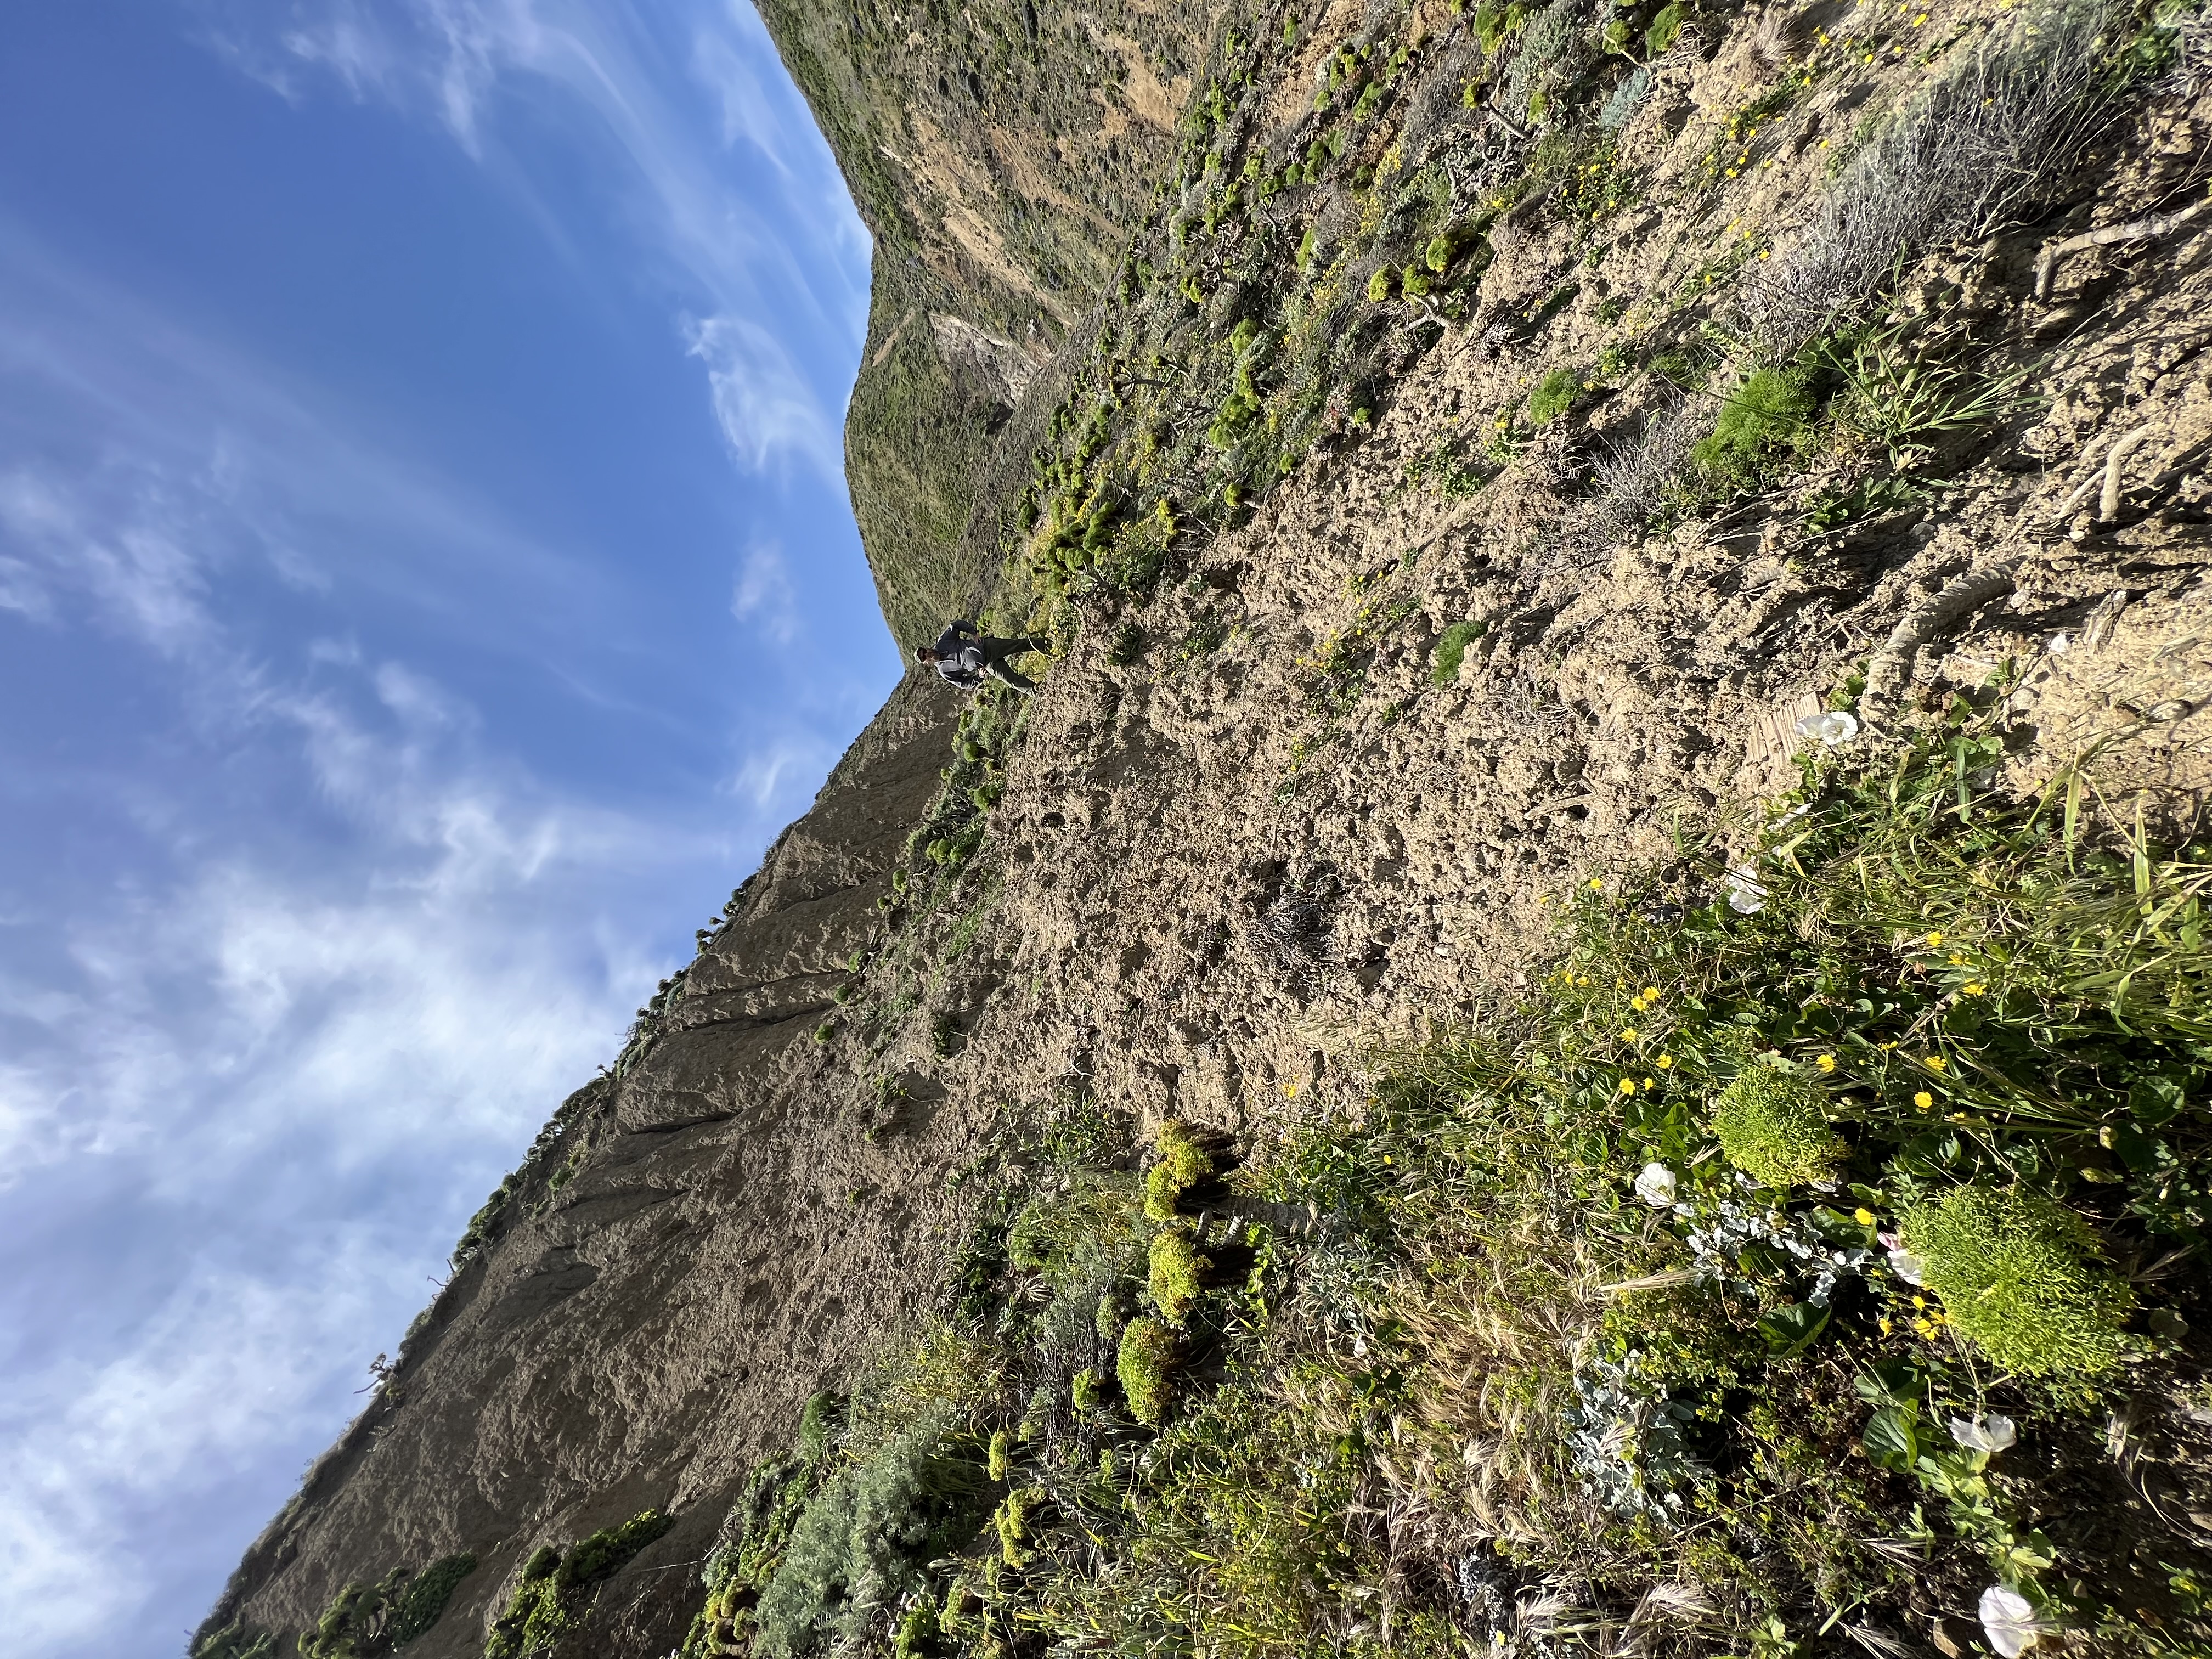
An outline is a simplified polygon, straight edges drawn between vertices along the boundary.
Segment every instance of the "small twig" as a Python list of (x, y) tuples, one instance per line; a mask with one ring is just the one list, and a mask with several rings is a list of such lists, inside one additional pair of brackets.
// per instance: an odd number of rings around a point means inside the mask
[(2121, 225), (2101, 228), (2046, 245), (2039, 256), (2035, 270), (2034, 298), (2039, 301), (2047, 301), (2059, 261), (2068, 254), (2104, 246), (2165, 236), (2212, 205), (2212, 198), (2207, 198), (2172, 213), (2154, 216)]

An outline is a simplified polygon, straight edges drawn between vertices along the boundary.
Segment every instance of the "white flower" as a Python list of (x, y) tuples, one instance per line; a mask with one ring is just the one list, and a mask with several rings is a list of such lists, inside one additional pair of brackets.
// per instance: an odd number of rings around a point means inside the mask
[(1990, 1414), (1971, 1420), (1956, 1418), (1949, 1419), (1949, 1428), (1954, 1442), (1966, 1449), (1993, 1454), (2013, 1445), (2016, 1439), (2015, 1424), (2008, 1418), (1997, 1414)]
[(1730, 908), (1740, 914), (1749, 915), (1757, 913), (1764, 908), (1767, 895), (1767, 888), (1754, 878), (1748, 870), (1740, 867), (1730, 867), (1726, 873), (1727, 900)]
[(1820, 741), (1824, 746), (1832, 748), (1850, 741), (1858, 736), (1860, 724), (1852, 714), (1843, 711), (1828, 711), (1800, 718), (1796, 724), (1796, 734), (1802, 738)]
[(1656, 1207), (1667, 1207), (1674, 1202), (1677, 1190), (1677, 1177), (1668, 1167), (1657, 1162), (1649, 1162), (1634, 1182), (1634, 1190), (1638, 1197)]
[(1887, 1253), (1887, 1261), (1892, 1272), (1906, 1283), (1915, 1286), (1923, 1285), (1926, 1264), (1923, 1259), (1902, 1249), (1891, 1249)]
[(2052, 654), (2062, 654), (2070, 648), (2071, 642), (2067, 634), (2060, 633), (2054, 635), (2048, 643), (2047, 650)]
[(1994, 1585), (1982, 1592), (1978, 1610), (1988, 1644), (2004, 1659), (2018, 1659), (2018, 1656), (2037, 1644), (2038, 1638), (2046, 1629), (2036, 1617), (2033, 1607), (2020, 1593), (2002, 1585)]

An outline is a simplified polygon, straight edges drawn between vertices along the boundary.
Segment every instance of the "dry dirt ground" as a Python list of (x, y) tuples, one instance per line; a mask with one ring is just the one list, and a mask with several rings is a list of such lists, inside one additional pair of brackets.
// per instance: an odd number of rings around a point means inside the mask
[[(949, 753), (959, 698), (930, 678), (903, 684), (769, 857), (644, 1054), (576, 1096), (498, 1236), (441, 1295), (392, 1388), (324, 1460), (247, 1558), (222, 1611), (266, 1629), (307, 1628), (340, 1585), (465, 1548), (483, 1559), (416, 1654), (472, 1656), (529, 1552), (659, 1505), (679, 1523), (607, 1586), (563, 1655), (665, 1655), (697, 1602), (696, 1571), (752, 1457), (788, 1442), (800, 1405), (937, 1299), (973, 1188), (961, 1182), (1007, 1106), (1079, 1086), (1149, 1124), (1173, 1114), (1249, 1137), (1279, 1103), (1332, 1086), (1358, 1044), (1464, 1018), (1481, 988), (1521, 982), (1568, 884), (1681, 855), (1682, 842), (1786, 783), (1796, 716), (1869, 661), (1869, 744), (1933, 701), (2008, 673), (2006, 707), (2028, 738), (2012, 775), (2030, 790), (2093, 750), (2114, 814), (2154, 787), (2168, 814), (2212, 784), (2212, 216), (2169, 238), (2075, 256), (2046, 303), (2032, 297), (2042, 232), (1971, 249), (1930, 280), (2033, 359), (2053, 400), (1988, 442), (1941, 501), (1819, 533), (1770, 501), (1610, 548), (1577, 533), (1570, 459), (1637, 412), (1626, 404), (1547, 429), (1475, 495), (1452, 501), (1407, 473), (1455, 425), (1480, 425), (1552, 366), (1588, 353), (1607, 295), (1652, 292), (1692, 249), (1658, 219), (1543, 339), (1501, 346), (1480, 313), (1413, 365), (1364, 444), (1312, 459), (1147, 606), (1097, 611), (1026, 709), (982, 850), (927, 901), (878, 910)], [(2201, 159), (2200, 112), (2183, 110), (2081, 220), (2118, 221), (2159, 198), (2163, 155)], [(1536, 234), (1499, 247), (1500, 292), (1544, 288), (1560, 255)], [(1482, 623), (1457, 675), (1437, 684), (1433, 647), (1447, 627)], [(1679, 87), (1640, 119), (1689, 122), (1694, 88)]]

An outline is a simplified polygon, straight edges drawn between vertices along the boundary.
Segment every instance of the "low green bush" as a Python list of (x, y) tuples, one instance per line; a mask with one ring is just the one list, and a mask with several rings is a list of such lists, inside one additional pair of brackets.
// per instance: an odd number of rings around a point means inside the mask
[(1210, 1261), (1197, 1252), (1188, 1230), (1172, 1225), (1155, 1236), (1149, 1250), (1149, 1294), (1163, 1316), (1171, 1322), (1181, 1323), (1200, 1294), (1204, 1275), (1212, 1268)]
[(2091, 1376), (2109, 1370), (2123, 1358), (2127, 1346), (2122, 1328), (2134, 1299), (2125, 1283), (2100, 1262), (2100, 1251), (2094, 1234), (2079, 1217), (2051, 1198), (2031, 1190), (1963, 1186), (1904, 1210), (1899, 1228), (1902, 1247), (1920, 1261), (1923, 1282), (1940, 1297), (1951, 1326), (1999, 1365), (2026, 1376)]
[(1026, 1565), (1031, 1558), (1030, 1544), (1032, 1540), (1030, 1520), (1045, 1503), (1046, 1494), (1042, 1488), (1031, 1486), (1010, 1492), (993, 1516), (993, 1523), (999, 1537), (1002, 1560), (1009, 1567), (1019, 1568)]
[(1078, 1412), (1088, 1413), (1103, 1408), (1109, 1400), (1105, 1377), (1094, 1368), (1086, 1366), (1076, 1372), (1071, 1384), (1071, 1403)]
[(1780, 1189), (1830, 1180), (1849, 1150), (1829, 1125), (1820, 1086), (1771, 1064), (1753, 1060), (1720, 1094), (1711, 1108), (1711, 1127), (1728, 1160), (1764, 1185)]
[(823, 1644), (854, 1643), (897, 1598), (920, 1582), (922, 1564), (967, 1544), (985, 1510), (988, 1486), (974, 1442), (925, 1421), (831, 1475), (809, 1502), (757, 1606), (757, 1651), (774, 1659), (793, 1659)]
[(1815, 406), (1808, 374), (1801, 369), (1769, 368), (1756, 371), (1728, 398), (1711, 433), (1692, 448), (1691, 459), (1710, 486), (1746, 488), (1757, 481), (1777, 453), (1793, 444), (1805, 432)]
[(1173, 1401), (1173, 1373), (1176, 1348), (1175, 1335), (1166, 1324), (1141, 1316), (1130, 1321), (1123, 1331), (1117, 1352), (1116, 1375), (1131, 1412), (1139, 1423), (1157, 1425), (1164, 1421)]
[(1582, 385), (1580, 372), (1571, 368), (1554, 370), (1544, 377), (1529, 396), (1528, 407), (1531, 422), (1538, 427), (1547, 424), (1570, 411), (1580, 395)]
[(1174, 1218), (1178, 1200), (1186, 1191), (1211, 1176), (1214, 1167), (1210, 1153), (1185, 1125), (1171, 1120), (1162, 1125), (1156, 1140), (1156, 1160), (1146, 1176), (1145, 1212), (1153, 1221), (1164, 1223)]
[(901, 1620), (894, 1637), (892, 1650), (893, 1659), (932, 1659), (939, 1651), (940, 1623), (936, 1607), (926, 1601), (916, 1603)]
[(460, 1583), (474, 1571), (478, 1562), (472, 1553), (462, 1553), (441, 1558), (409, 1582), (398, 1597), (385, 1627), (384, 1638), (393, 1649), (403, 1647), (435, 1626)]

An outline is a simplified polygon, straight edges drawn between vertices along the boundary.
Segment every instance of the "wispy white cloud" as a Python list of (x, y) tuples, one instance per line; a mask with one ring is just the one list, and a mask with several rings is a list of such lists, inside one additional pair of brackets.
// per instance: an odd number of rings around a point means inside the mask
[[(741, 0), (619, 10), (563, 0), (294, 0), (283, 24), (237, 13), (235, 0), (206, 0), (209, 40), (243, 72), (298, 101), (323, 73), (356, 100), (375, 100), (437, 121), (471, 155), (490, 161), (499, 99), (550, 95), (624, 164), (641, 188), (629, 192), (642, 258), (664, 269), (656, 280), (674, 291), (684, 349), (707, 366), (716, 416), (741, 464), (763, 471), (787, 457), (837, 480), (842, 457), (836, 440), (844, 386), (865, 329), (867, 237), (757, 13)], [(712, 101), (718, 144), (656, 64), (657, 33), (682, 37), (694, 94)], [(793, 338), (836, 337), (843, 348), (822, 371), (803, 371), (766, 322)], [(500, 175), (526, 195), (533, 190), (523, 171), (502, 164)]]
[(689, 355), (705, 363), (717, 422), (733, 454), (757, 470), (767, 470), (780, 454), (796, 454), (819, 469), (834, 471), (839, 459), (838, 440), (819, 401), (811, 394), (781, 344), (764, 328), (744, 316), (724, 316), (699, 320), (686, 319), (684, 330)]
[(780, 544), (762, 541), (750, 548), (742, 561), (732, 599), (732, 613), (738, 621), (752, 625), (765, 639), (780, 645), (788, 645), (796, 636), (799, 627), (794, 586)]

